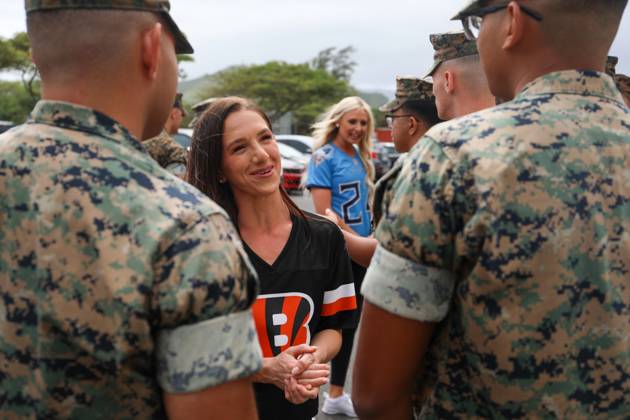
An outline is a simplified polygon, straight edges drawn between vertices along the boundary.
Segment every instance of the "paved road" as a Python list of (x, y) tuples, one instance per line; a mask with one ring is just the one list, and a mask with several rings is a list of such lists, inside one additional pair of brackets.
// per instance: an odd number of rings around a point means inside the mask
[[(314, 212), (314, 210), (311, 196), (309, 192), (305, 191), (302, 195), (292, 195), (290, 196), (297, 205), (303, 210), (311, 212)], [(332, 416), (327, 415), (321, 412), (321, 405), (323, 402), (323, 392), (327, 390), (327, 386), (323, 386), (320, 395), (320, 412), (315, 419), (322, 420), (346, 420), (350, 418), (338, 415)], [(354, 359), (354, 353), (351, 358), (351, 364), (346, 380), (345, 391), (350, 393), (351, 387), (352, 366)]]

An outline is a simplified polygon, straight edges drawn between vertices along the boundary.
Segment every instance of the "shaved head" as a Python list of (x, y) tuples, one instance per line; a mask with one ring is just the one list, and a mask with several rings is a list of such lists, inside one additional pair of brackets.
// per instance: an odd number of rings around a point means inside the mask
[(616, 35), (626, 5), (628, 0), (530, 0), (523, 3), (542, 14), (544, 18), (540, 24), (545, 37), (558, 53), (568, 58), (583, 55), (585, 51), (608, 51)]
[(44, 79), (55, 78), (58, 82), (60, 77), (68, 81), (80, 76), (85, 78), (87, 72), (91, 77), (98, 71), (103, 78), (106, 73), (120, 68), (120, 64), (132, 55), (134, 42), (138, 40), (141, 32), (159, 21), (159, 17), (154, 13), (138, 11), (102, 10), (77, 10), (63, 10), (28, 13), (27, 23), (33, 58)]

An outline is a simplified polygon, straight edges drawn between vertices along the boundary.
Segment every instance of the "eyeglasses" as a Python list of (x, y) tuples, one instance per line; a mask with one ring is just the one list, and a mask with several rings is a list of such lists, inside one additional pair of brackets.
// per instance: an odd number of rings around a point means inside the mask
[(385, 120), (388, 127), (388, 128), (392, 128), (393, 127), (393, 123), (395, 118), (409, 117), (413, 117), (412, 116), (411, 114), (399, 115), (388, 114), (387, 116), (386, 114)]
[[(510, 2), (504, 4), (491, 6), (480, 8), (470, 12), (461, 18), (462, 23), (465, 35), (470, 40), (477, 40), (483, 17), (501, 10), (507, 8)], [(527, 15), (539, 22), (543, 20), (543, 16), (539, 13), (526, 6), (517, 3), (522, 11)]]

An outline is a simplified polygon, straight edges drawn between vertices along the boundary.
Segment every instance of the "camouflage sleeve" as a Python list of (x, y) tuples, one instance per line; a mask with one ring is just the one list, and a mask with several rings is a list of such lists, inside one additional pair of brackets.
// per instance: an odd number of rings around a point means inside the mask
[(153, 318), (157, 324), (157, 379), (162, 388), (169, 392), (192, 392), (251, 375), (262, 367), (262, 357), (250, 309), (257, 294), (257, 281), (255, 273), (246, 256), (233, 226), (221, 212), (195, 224), (165, 249), (155, 264), (156, 277), (153, 293)]
[(394, 184), (392, 199), (387, 212), (377, 229), (376, 236), (379, 244), (366, 275), (362, 288), (363, 295), (371, 303), (399, 316), (422, 321), (439, 322), (446, 316), (455, 281), (453, 262), (455, 251), (454, 241), (457, 229), (456, 212), (452, 207), (455, 188), (453, 182), (453, 163), (438, 144), (426, 136), (414, 148), (406, 160), (400, 174)]

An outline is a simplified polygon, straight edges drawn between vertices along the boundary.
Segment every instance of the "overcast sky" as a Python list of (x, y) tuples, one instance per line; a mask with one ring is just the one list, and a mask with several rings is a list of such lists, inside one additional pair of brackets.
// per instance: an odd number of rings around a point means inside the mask
[[(359, 89), (393, 91), (395, 87), (395, 75), (422, 74), (432, 63), (432, 50), (428, 38), (430, 33), (443, 32), (460, 29), (462, 24), (448, 20), (465, 1), (459, 0), (400, 0), (396, 1), (368, 0), (171, 0), (172, 14), (180, 27), (186, 33), (195, 49), (195, 63), (186, 63), (184, 68), (191, 79), (237, 64), (258, 64), (273, 60), (281, 60), (292, 63), (307, 61), (327, 47), (344, 47), (351, 44), (357, 50), (354, 56), (357, 65), (352, 81)], [(22, 0), (0, 0), (0, 37), (10, 37), (16, 32), (25, 30), (25, 16)], [(630, 6), (625, 12), (620, 30), (610, 54), (621, 57), (616, 71), (630, 75)]]

